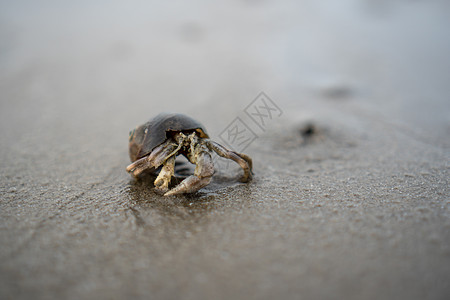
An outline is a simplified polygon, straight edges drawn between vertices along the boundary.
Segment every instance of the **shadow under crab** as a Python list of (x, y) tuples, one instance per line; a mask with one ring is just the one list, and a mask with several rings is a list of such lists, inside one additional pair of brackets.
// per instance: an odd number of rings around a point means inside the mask
[[(195, 192), (209, 184), (214, 173), (214, 165), (210, 152), (215, 152), (220, 156), (234, 161), (240, 165), (244, 172), (240, 182), (248, 182), (252, 177), (252, 161), (250, 157), (244, 154), (231, 151), (210, 139), (204, 126), (197, 121), (183, 114), (171, 113), (162, 113), (130, 132), (129, 145), (129, 153), (132, 163), (127, 167), (127, 171), (135, 177), (139, 177), (142, 173), (155, 172), (160, 168), (159, 174), (154, 182), (156, 191), (162, 193), (166, 196)], [(189, 162), (196, 165), (193, 175), (187, 177), (171, 190), (169, 190), (169, 185), (174, 174), (175, 160), (178, 155), (184, 155)]]

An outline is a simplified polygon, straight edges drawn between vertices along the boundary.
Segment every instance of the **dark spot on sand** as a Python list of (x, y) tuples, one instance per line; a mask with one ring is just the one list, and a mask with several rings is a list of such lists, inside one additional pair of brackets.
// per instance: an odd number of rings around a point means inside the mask
[(300, 133), (303, 138), (309, 138), (316, 134), (317, 134), (318, 131), (315, 125), (311, 123), (307, 123), (309, 124), (306, 124), (300, 128)]

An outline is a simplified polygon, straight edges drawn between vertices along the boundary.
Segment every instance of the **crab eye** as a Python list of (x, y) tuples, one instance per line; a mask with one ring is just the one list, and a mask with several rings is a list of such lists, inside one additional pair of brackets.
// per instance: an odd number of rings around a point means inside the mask
[(134, 128), (133, 130), (129, 132), (129, 141), (131, 141), (134, 136), (135, 130)]

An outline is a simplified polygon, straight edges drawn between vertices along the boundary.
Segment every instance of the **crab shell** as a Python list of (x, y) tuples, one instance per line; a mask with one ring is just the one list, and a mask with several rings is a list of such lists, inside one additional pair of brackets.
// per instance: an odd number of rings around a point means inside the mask
[(205, 128), (201, 123), (183, 114), (175, 113), (161, 113), (149, 120), (149, 121), (131, 131), (129, 137), (129, 154), (131, 162), (135, 161), (150, 154), (154, 148), (162, 144), (168, 138), (167, 134), (170, 132), (174, 132), (196, 130), (201, 138), (209, 138), (209, 137)]

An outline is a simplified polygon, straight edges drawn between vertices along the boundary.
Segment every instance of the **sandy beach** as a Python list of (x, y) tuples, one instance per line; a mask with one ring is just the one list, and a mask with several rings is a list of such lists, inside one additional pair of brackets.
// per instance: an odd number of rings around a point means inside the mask
[[(85, 2), (18, 1), (0, 4), (0, 299), (448, 299), (450, 292), (450, 84), (450, 37), (450, 6), (444, 1), (290, 1), (247, 0), (224, 3), (177, 1), (165, 4), (111, 1)], [(182, 112), (202, 122), (213, 140), (253, 157), (255, 178), (247, 184), (239, 183), (240, 166), (215, 157), (216, 171), (211, 184), (194, 194), (166, 197), (155, 193), (151, 175), (135, 181), (128, 173), (128, 132), (162, 111)]]

